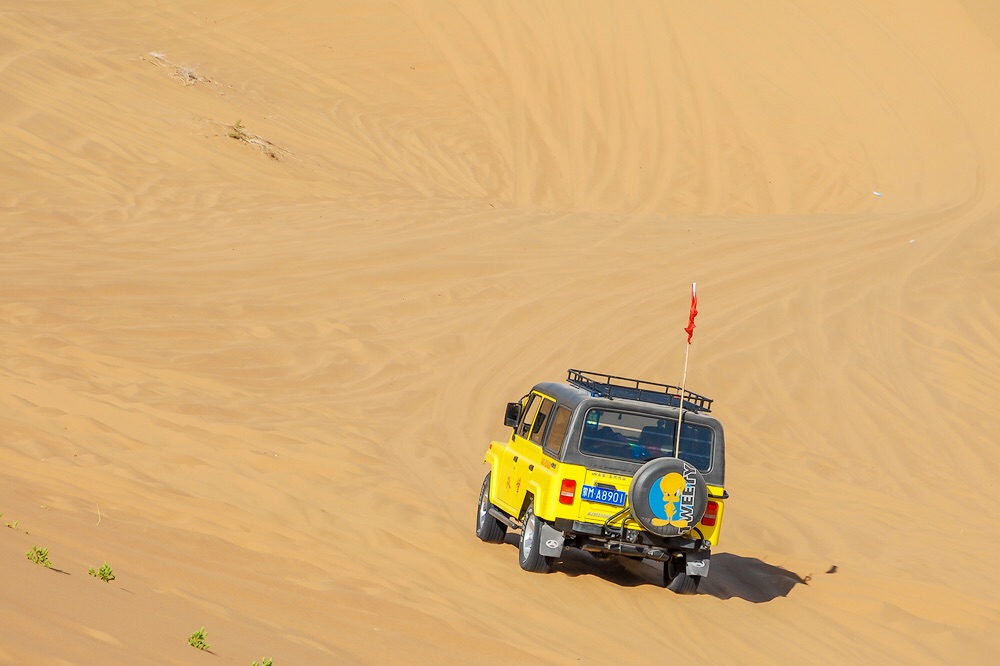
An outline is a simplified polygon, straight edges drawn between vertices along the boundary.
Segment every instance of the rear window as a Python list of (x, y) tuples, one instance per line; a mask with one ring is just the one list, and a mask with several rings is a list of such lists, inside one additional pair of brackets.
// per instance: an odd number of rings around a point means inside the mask
[(677, 420), (613, 410), (592, 409), (587, 412), (580, 449), (583, 453), (612, 459), (643, 462), (657, 457), (674, 456), (690, 463), (703, 473), (711, 470), (714, 433), (710, 427), (682, 421), (679, 452), (675, 454)]

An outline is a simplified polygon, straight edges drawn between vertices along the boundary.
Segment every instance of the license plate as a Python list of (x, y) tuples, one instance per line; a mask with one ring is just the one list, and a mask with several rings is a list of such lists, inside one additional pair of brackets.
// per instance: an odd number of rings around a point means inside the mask
[(583, 500), (617, 506), (624, 506), (628, 494), (624, 491), (587, 485), (583, 485), (581, 493), (581, 499)]

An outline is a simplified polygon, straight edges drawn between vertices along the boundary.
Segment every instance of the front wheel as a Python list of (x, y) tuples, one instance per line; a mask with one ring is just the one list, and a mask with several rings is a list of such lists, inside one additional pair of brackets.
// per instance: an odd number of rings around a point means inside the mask
[(686, 573), (686, 558), (682, 555), (675, 555), (664, 562), (663, 576), (664, 580), (664, 586), (673, 592), (683, 595), (696, 595), (702, 576), (693, 576)]
[(488, 512), (492, 507), (489, 496), (491, 474), (487, 473), (482, 486), (477, 512), (476, 533), (479, 539), (487, 543), (502, 543), (505, 537), (507, 526)]
[(519, 545), (519, 564), (523, 570), (535, 573), (548, 573), (551, 569), (552, 557), (544, 556), (540, 554), (540, 520), (533, 512), (533, 500), (527, 507), (522, 527), (522, 532)]

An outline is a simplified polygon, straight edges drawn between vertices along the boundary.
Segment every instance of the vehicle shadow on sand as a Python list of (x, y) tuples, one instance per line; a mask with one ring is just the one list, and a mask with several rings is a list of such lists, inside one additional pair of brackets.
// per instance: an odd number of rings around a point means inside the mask
[[(710, 575), (701, 582), (698, 594), (725, 600), (737, 598), (754, 603), (762, 603), (786, 596), (798, 585), (804, 585), (808, 582), (796, 573), (754, 558), (725, 553), (717, 553), (712, 556)], [(622, 587), (636, 587), (646, 585), (662, 587), (662, 564), (649, 561), (641, 561), (620, 557), (601, 559), (583, 551), (568, 548), (552, 567), (554, 572), (572, 577), (592, 575)], [(518, 535), (508, 535), (507, 543), (516, 547), (518, 543)]]
[(720, 599), (738, 598), (755, 603), (769, 602), (778, 597), (786, 597), (797, 585), (806, 585), (807, 581), (797, 574), (781, 567), (766, 563), (756, 558), (744, 557), (728, 553), (719, 553), (712, 556), (710, 575), (700, 584), (699, 593), (714, 596)]

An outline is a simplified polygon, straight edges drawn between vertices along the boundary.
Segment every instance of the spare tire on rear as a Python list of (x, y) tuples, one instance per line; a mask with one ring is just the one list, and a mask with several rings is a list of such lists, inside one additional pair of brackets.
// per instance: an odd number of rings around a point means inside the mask
[(684, 535), (697, 525), (705, 513), (708, 499), (707, 486), (701, 473), (691, 464), (678, 458), (657, 458), (646, 463), (634, 475), (629, 491), (629, 506), (633, 517), (642, 527), (654, 534), (667, 537)]

